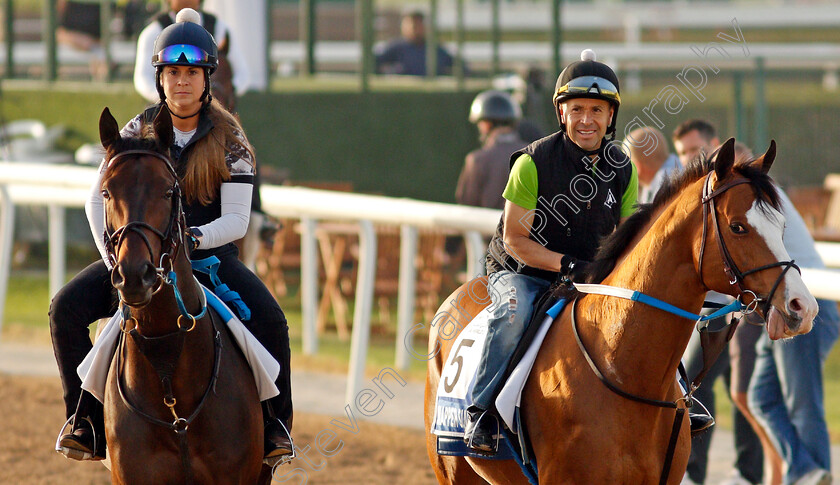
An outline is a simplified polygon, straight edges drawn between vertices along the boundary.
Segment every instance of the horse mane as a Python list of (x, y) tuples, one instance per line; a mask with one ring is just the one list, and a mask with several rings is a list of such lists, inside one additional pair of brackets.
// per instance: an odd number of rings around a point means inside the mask
[[(639, 209), (624, 222), (611, 234), (602, 239), (592, 264), (588, 267), (586, 281), (590, 283), (598, 283), (604, 280), (613, 270), (619, 259), (644, 228), (648, 226), (654, 214), (687, 187), (706, 175), (714, 168), (713, 159), (716, 154), (696, 158), (681, 171), (668, 176), (651, 203), (639, 204)], [(779, 195), (772, 180), (767, 174), (751, 163), (753, 160), (736, 162), (732, 169), (733, 173), (740, 175), (748, 180), (759, 203), (759, 207), (765, 208), (769, 206), (777, 210), (781, 209)]]

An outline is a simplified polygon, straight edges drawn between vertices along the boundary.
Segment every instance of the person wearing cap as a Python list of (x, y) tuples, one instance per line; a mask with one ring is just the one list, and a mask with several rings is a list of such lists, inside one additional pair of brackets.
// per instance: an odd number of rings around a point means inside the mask
[[(234, 112), (235, 96), (240, 96), (252, 86), (248, 66), (241, 52), (239, 43), (233, 41), (230, 28), (223, 20), (208, 12), (201, 10), (202, 0), (164, 0), (164, 6), (168, 5), (168, 10), (159, 14), (140, 32), (137, 42), (137, 48), (133, 80), (136, 91), (150, 103), (156, 103), (160, 100), (156, 85), (156, 69), (148, 62), (154, 54), (155, 41), (164, 28), (174, 23), (176, 15), (181, 9), (190, 8), (198, 11), (201, 17), (201, 25), (216, 38), (219, 51), (229, 64), (232, 75), (231, 80), (235, 93), (226, 93), (225, 99), (219, 99), (226, 108)], [(219, 98), (217, 90), (219, 83), (213, 83), (214, 97)], [(220, 72), (216, 72), (211, 81), (215, 81)]]
[(455, 196), (457, 204), (503, 209), (504, 201), (502, 194), (508, 178), (510, 154), (524, 147), (526, 143), (520, 138), (515, 128), (521, 117), (521, 109), (508, 93), (501, 91), (484, 91), (476, 96), (470, 108), (469, 121), (477, 126), (482, 147), (469, 153), (466, 157), (464, 166), (458, 180)]
[(505, 202), (503, 214), (489, 246), (487, 259), (488, 289), (492, 299), (488, 332), (471, 395), (464, 440), (468, 447), (480, 453), (495, 453), (495, 418), (486, 411), (491, 409), (512, 353), (532, 316), (534, 302), (559, 277), (568, 276), (577, 281), (585, 274), (587, 263), (593, 258), (601, 238), (611, 233), (620, 221), (634, 213), (638, 191), (638, 180), (634, 166), (613, 140), (616, 129), (616, 118), (620, 104), (619, 80), (611, 68), (596, 59), (593, 51), (586, 49), (579, 60), (567, 66), (558, 77), (552, 103), (561, 129), (512, 154), (509, 160), (511, 170), (503, 195)]
[[(255, 160), (254, 153), (239, 122), (211, 96), (209, 78), (217, 64), (217, 48), (214, 38), (200, 25), (198, 13), (191, 9), (183, 9), (173, 24), (163, 30), (156, 40), (153, 61), (156, 71), (156, 84), (161, 101), (130, 120), (121, 132), (121, 136), (139, 136), (144, 125), (151, 122), (165, 106), (170, 111), (174, 128), (174, 141), (169, 152), (182, 189), (184, 210), (191, 237), (188, 241), (191, 259), (202, 259), (215, 255), (220, 261), (218, 278), (239, 296), (251, 314), (240, 313), (243, 323), (280, 364), (281, 370), (276, 382), (280, 395), (263, 402), (266, 458), (273, 460), (292, 453), (293, 447), (287, 430), (291, 427), (292, 411), (289, 365), (290, 355), (287, 323), (283, 312), (262, 282), (237, 259), (237, 251), (232, 241), (242, 237), (248, 225)], [(50, 308), (50, 329), (63, 388), (67, 416), (72, 418), (72, 430), (59, 438), (58, 450), (74, 459), (104, 459), (102, 405), (89, 393), (83, 390), (76, 369), (91, 348), (87, 327), (95, 320), (108, 317), (116, 311), (118, 301), (111, 285), (104, 240), (104, 203), (98, 179), (85, 206), (91, 229), (103, 259), (87, 267), (55, 295)], [(195, 277), (208, 288), (214, 287), (208, 275), (198, 272)], [(107, 167), (103, 160), (100, 178)]]

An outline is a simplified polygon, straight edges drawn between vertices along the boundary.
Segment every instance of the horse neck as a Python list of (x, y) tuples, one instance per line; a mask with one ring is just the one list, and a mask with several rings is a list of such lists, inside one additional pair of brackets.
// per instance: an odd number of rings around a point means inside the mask
[[(590, 339), (595, 341), (592, 354), (606, 360), (605, 373), (613, 372), (612, 378), (628, 386), (628, 389), (646, 396), (661, 396), (673, 387), (675, 371), (694, 328), (690, 320), (670, 314), (645, 304), (612, 297), (590, 295), (583, 298), (579, 307), (582, 321), (597, 322), (589, 327)], [(633, 248), (626, 254), (602, 284), (635, 290), (694, 313), (700, 310), (706, 291), (698, 274), (695, 262), (695, 243), (702, 232), (702, 212), (699, 190), (686, 190), (658, 213)]]

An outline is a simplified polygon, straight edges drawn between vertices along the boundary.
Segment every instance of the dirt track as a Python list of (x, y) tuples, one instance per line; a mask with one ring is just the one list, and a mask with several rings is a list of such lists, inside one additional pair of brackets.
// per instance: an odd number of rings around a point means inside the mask
[[(310, 466), (303, 460), (297, 460), (295, 467), (306, 471), (293, 473), (290, 465), (275, 475), (286, 483), (303, 484), (434, 484), (435, 480), (427, 459), (422, 432), (362, 422), (358, 422), (359, 430), (357, 435), (331, 426), (329, 417), (296, 413), (294, 435), (298, 447), (310, 446)], [(52, 451), (58, 429), (63, 421), (62, 391), (58, 378), (8, 376), (0, 374), (0, 475), (0, 484), (102, 485), (111, 483), (109, 472), (99, 463), (82, 463), (66, 459)], [(345, 445), (334, 457), (324, 458), (314, 448), (314, 437), (323, 429), (333, 429)], [(318, 471), (312, 471), (312, 466), (324, 466)]]

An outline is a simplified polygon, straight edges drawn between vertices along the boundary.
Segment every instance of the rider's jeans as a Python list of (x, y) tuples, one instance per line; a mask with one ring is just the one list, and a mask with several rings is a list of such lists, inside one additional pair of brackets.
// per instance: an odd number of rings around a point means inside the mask
[(811, 332), (788, 340), (773, 342), (764, 333), (757, 344), (757, 360), (748, 391), (749, 406), (768, 433), (773, 444), (787, 465), (784, 480), (784, 484), (791, 484), (807, 473), (818, 468), (830, 470), (830, 442), (825, 418), (823, 380), (823, 365), (833, 344), (837, 340), (840, 321), (835, 301), (818, 300), (819, 312)]
[(520, 339), (532, 317), (534, 304), (538, 297), (549, 288), (550, 282), (543, 279), (519, 274), (506, 270), (488, 275), (488, 288), (491, 298), (491, 315), (488, 327), (488, 331), (472, 392), (472, 404), (482, 409), (488, 409), (492, 405), (505, 370)]

